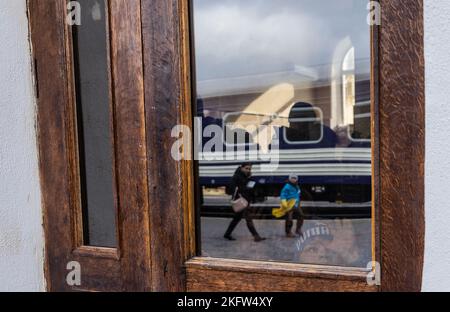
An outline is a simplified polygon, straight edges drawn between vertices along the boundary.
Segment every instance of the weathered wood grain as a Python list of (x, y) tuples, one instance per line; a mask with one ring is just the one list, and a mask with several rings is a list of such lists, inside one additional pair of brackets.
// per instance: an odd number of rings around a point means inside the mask
[(188, 224), (189, 220), (185, 208), (187, 194), (191, 192), (191, 184), (188, 179), (190, 175), (188, 170), (182, 172), (182, 168), (188, 168), (171, 157), (171, 150), (174, 140), (171, 136), (171, 131), (173, 127), (190, 118), (190, 110), (185, 110), (182, 115), (183, 108), (191, 107), (185, 89), (186, 77), (182, 69), (183, 65), (182, 52), (184, 46), (180, 32), (181, 14), (180, 0), (142, 0), (142, 19), (145, 72), (145, 98), (148, 154), (148, 166), (149, 195), (151, 206), (150, 220), (151, 228), (152, 289), (156, 291), (177, 291), (185, 289), (185, 275), (183, 267), (187, 252), (185, 244), (189, 234), (185, 230), (184, 223)]
[[(147, 183), (147, 160), (144, 103), (144, 94), (140, 8), (140, 0), (109, 0), (111, 81), (115, 162), (114, 162), (117, 184), (117, 222), (120, 246), (115, 250), (83, 246), (81, 216), (76, 124), (74, 84), (70, 30), (65, 22), (66, 13), (66, 0), (29, 0), (31, 35), (34, 56), (36, 60), (39, 91), (38, 108), (38, 134), (41, 186), (43, 197), (44, 221), (46, 240), (46, 278), (49, 291), (87, 290), (92, 291), (114, 291), (151, 290), (148, 190)], [(81, 262), (82, 285), (74, 288), (66, 284), (67, 264), (71, 261)]]
[(66, 289), (65, 281), (66, 267), (72, 249), (70, 181), (68, 177), (70, 176), (69, 160), (66, 153), (69, 148), (64, 135), (68, 131), (66, 121), (67, 98), (68, 100), (65, 51), (64, 22), (61, 12), (63, 12), (63, 3), (59, 1), (48, 1), (43, 6), (41, 1), (29, 1), (31, 36), (35, 61), (36, 75), (38, 81), (37, 122), (40, 176), (46, 248), (45, 267), (48, 290), (61, 290)]
[(380, 83), (380, 167), (381, 197), (380, 201), (381, 241), (382, 291), (417, 291), (421, 289), (424, 249), (424, 180), (425, 124), (424, 75), (423, 28), (423, 0), (402, 1), (398, 0), (383, 0), (382, 5), (382, 22), (379, 39)]
[(275, 292), (291, 292), (312, 291), (343, 292), (356, 291), (373, 292), (379, 289), (375, 286), (368, 286), (366, 277), (367, 271), (360, 269), (329, 267), (310, 265), (312, 266), (293, 264), (262, 262), (205, 258), (198, 258), (190, 261), (186, 264), (188, 273), (187, 285), (188, 291), (225, 291), (238, 292), (247, 291), (264, 292), (268, 291)]
[(147, 155), (144, 96), (144, 85), (142, 55), (142, 42), (140, 0), (110, 0), (111, 22), (111, 49), (114, 104), (116, 147), (118, 195), (119, 210), (118, 221), (121, 260), (120, 262), (122, 274), (123, 290), (134, 290), (147, 291), (151, 290), (150, 275), (150, 265), (149, 210), (147, 176)]

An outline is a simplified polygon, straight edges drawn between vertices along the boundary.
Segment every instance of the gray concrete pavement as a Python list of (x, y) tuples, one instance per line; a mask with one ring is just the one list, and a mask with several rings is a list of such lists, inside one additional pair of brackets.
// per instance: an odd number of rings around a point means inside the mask
[(254, 220), (257, 229), (261, 236), (267, 237), (266, 241), (255, 243), (247, 228), (245, 220), (240, 221), (233, 234), (237, 241), (224, 240), (223, 235), (231, 219), (213, 218), (202, 217), (201, 221), (202, 241), (202, 248), (203, 256), (237, 259), (288, 262), (356, 267), (365, 267), (371, 259), (371, 219), (330, 220), (306, 220), (303, 229), (304, 237), (286, 238), (284, 231), (284, 220)]

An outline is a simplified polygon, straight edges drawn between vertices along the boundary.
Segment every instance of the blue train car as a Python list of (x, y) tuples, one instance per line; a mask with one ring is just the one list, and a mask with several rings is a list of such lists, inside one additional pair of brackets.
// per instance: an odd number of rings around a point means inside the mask
[[(231, 212), (229, 201), (231, 197), (225, 193), (225, 188), (242, 159), (226, 160), (228, 156), (244, 153), (253, 164), (252, 179), (258, 184), (255, 190), (258, 200), (252, 205), (258, 208), (260, 217), (271, 217), (271, 208), (278, 206), (280, 192), (290, 173), (299, 174), (302, 192), (302, 207), (308, 217), (371, 217), (371, 157), (370, 100), (367, 93), (356, 96), (356, 103), (353, 108), (353, 121), (351, 126), (332, 128), (324, 122), (321, 107), (298, 101), (291, 107), (288, 118), (289, 126), (276, 127), (278, 133), (277, 138), (278, 165), (275, 171), (264, 169), (269, 161), (256, 160), (252, 161), (252, 153), (261, 149), (259, 145), (253, 147), (252, 134), (246, 133), (245, 127), (234, 129), (236, 136), (240, 137), (241, 141), (227, 142), (228, 137), (224, 138), (224, 143), (220, 151), (213, 151), (216, 156), (222, 154), (224, 159), (206, 160), (199, 160), (199, 181), (202, 189), (201, 196), (201, 212), (203, 216), (228, 216)], [(223, 118), (204, 117), (202, 104), (200, 100), (198, 110), (202, 120), (202, 131), (212, 124), (226, 130), (230, 114), (222, 114)], [(203, 137), (203, 147), (208, 144), (208, 138)], [(231, 114), (241, 116), (247, 112), (233, 113)], [(270, 143), (267, 148), (274, 148)]]

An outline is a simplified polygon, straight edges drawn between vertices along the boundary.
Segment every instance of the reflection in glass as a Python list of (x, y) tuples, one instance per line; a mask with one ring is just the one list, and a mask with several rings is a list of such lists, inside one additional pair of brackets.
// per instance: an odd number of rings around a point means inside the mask
[[(196, 111), (200, 122), (203, 139), (199, 159), (200, 206), (202, 255), (214, 257), (364, 267), (371, 259), (371, 193), (370, 28), (366, 21), (368, 0), (317, 1), (301, 0), (268, 1), (208, 0), (193, 0), (193, 7), (197, 96)], [(233, 211), (234, 204), (230, 200), (238, 201), (242, 196), (249, 204), (248, 208), (238, 212)]]
[(110, 108), (107, 23), (107, 16), (105, 1), (93, 0), (81, 0), (81, 26), (72, 26), (73, 40), (74, 67), (76, 86), (79, 151), (80, 157), (80, 171), (83, 212), (84, 244), (101, 247), (116, 247), (116, 219), (114, 198), (113, 169), (113, 156), (111, 122), (112, 113)]

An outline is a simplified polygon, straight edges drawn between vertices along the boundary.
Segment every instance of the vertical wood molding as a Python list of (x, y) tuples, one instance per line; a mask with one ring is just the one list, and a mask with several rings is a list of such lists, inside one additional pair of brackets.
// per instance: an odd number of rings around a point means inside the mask
[[(188, 222), (183, 206), (186, 202), (184, 196), (191, 191), (191, 185), (184, 180), (190, 174), (183, 169), (183, 164), (171, 158), (171, 150), (174, 140), (171, 136), (171, 131), (174, 126), (186, 120), (180, 113), (186, 105), (191, 105), (184, 89), (186, 75), (182, 73), (183, 63), (182, 56), (183, 45), (180, 27), (182, 21), (180, 1), (176, 0), (142, 0), (142, 19), (145, 73), (145, 98), (147, 133), (149, 198), (150, 202), (150, 235), (152, 250), (151, 254), (152, 291), (185, 291), (185, 277), (184, 264), (186, 252), (186, 237), (185, 226)], [(189, 119), (190, 110), (184, 111), (185, 117)]]
[(423, 0), (382, 0), (382, 24), (380, 28), (379, 56), (380, 62), (380, 162), (381, 184), (381, 245), (382, 291), (420, 291), (421, 287), (424, 251), (424, 172), (425, 134), (424, 63), (423, 38)]
[[(42, 197), (46, 257), (45, 256), (47, 286), (47, 290), (65, 289), (65, 280), (60, 277), (65, 276), (65, 265), (68, 261), (72, 246), (70, 205), (71, 205), (70, 191), (69, 170), (67, 155), (68, 146), (66, 144), (65, 134), (67, 130), (66, 113), (68, 97), (67, 86), (67, 78), (65, 67), (66, 61), (64, 35), (64, 21), (61, 13), (64, 9), (62, 1), (49, 1), (45, 6), (35, 0), (29, 1), (31, 37), (36, 67), (36, 75), (39, 82), (39, 98), (37, 102), (37, 124), (41, 189)], [(47, 16), (43, 20), (41, 16)]]
[(144, 97), (144, 80), (143, 76), (141, 15), (140, 0), (110, 0), (111, 18), (111, 41), (113, 93), (115, 123), (118, 195), (119, 208), (118, 223), (120, 242), (122, 281), (124, 290), (140, 290), (147, 291), (151, 290), (150, 271), (149, 207), (147, 177), (147, 156)]

